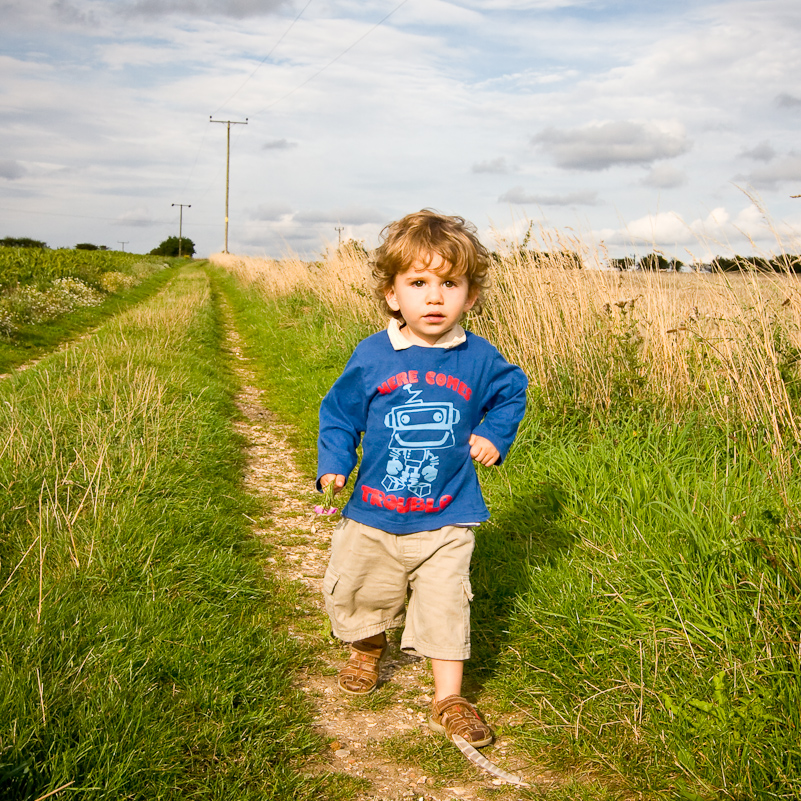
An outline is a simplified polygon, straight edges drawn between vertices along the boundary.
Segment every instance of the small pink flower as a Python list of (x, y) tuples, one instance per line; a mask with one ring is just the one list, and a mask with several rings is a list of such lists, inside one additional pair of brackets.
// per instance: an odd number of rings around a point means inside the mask
[(323, 504), (314, 506), (315, 513), (319, 515), (334, 515), (339, 510), (335, 507), (333, 507), (333, 502), (336, 489), (335, 483), (334, 481), (330, 481), (323, 491)]

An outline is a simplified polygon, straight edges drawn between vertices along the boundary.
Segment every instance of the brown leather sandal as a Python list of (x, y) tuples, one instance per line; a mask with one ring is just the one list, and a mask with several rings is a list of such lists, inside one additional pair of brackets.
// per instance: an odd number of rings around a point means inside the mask
[(455, 735), (461, 736), (464, 740), (475, 748), (479, 748), (490, 744), (493, 738), (491, 730), (483, 721), (473, 706), (461, 696), (451, 695), (438, 702), (434, 702), (432, 708), (432, 714), (429, 719), (429, 726), (433, 731), (444, 734), (450, 739)]
[(379, 663), (387, 648), (386, 636), (380, 645), (373, 645), (360, 641), (351, 645), (351, 653), (348, 661), (339, 672), (338, 685), (343, 692), (354, 695), (365, 695), (373, 692), (376, 688), (379, 676)]

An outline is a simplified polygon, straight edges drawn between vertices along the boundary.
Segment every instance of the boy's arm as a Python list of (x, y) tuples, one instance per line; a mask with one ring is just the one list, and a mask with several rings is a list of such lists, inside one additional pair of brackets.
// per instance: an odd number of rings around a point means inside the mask
[[(502, 463), (516, 435), (518, 427), (525, 412), (528, 380), (520, 368), (507, 362), (499, 355), (501, 361), (490, 385), (487, 399), (484, 406), (482, 422), (476, 427), (471, 438), (471, 456), (485, 465)], [(486, 446), (480, 440), (486, 440), (497, 452), (497, 458), (493, 459)], [(473, 437), (477, 438), (479, 455), (488, 461), (473, 455)]]
[(357, 460), (357, 449), (366, 423), (367, 399), (361, 378), (362, 371), (354, 354), (337, 380), (323, 399), (320, 407), (319, 418), (317, 489), (321, 489), (324, 485), (322, 479), (332, 475), (342, 480), (343, 487)]

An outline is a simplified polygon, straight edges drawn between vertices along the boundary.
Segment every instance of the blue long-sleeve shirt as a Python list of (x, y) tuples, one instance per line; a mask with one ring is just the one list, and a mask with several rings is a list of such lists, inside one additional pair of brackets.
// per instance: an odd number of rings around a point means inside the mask
[(361, 441), (362, 458), (352, 496), (342, 513), (345, 517), (391, 533), (402, 534), (481, 522), (489, 518), (470, 455), (469, 437), (474, 433), (487, 439), (500, 451), (499, 463), (507, 454), (525, 410), (527, 380), (521, 369), (507, 362), (495, 347), (481, 337), (467, 332), (453, 347), (394, 346), (386, 330), (364, 339), (356, 348), (344, 370), (321, 403), (318, 445), (318, 479), (327, 473), (349, 476), (357, 462), (357, 449)]

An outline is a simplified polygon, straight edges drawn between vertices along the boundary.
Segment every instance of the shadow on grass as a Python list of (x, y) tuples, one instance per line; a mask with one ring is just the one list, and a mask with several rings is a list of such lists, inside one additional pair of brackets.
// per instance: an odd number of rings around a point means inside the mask
[(565, 507), (567, 495), (559, 486), (551, 482), (543, 482), (533, 487), (527, 487), (524, 493), (513, 492), (511, 500), (493, 514), (492, 520), (477, 530), (476, 544), (471, 567), (471, 580), (474, 597), (472, 605), (472, 655), (469, 671), (473, 679), (481, 684), (495, 671), (502, 651), (509, 638), (510, 619), (520, 597), (526, 593), (541, 566), (555, 562), (569, 552), (575, 539)]

